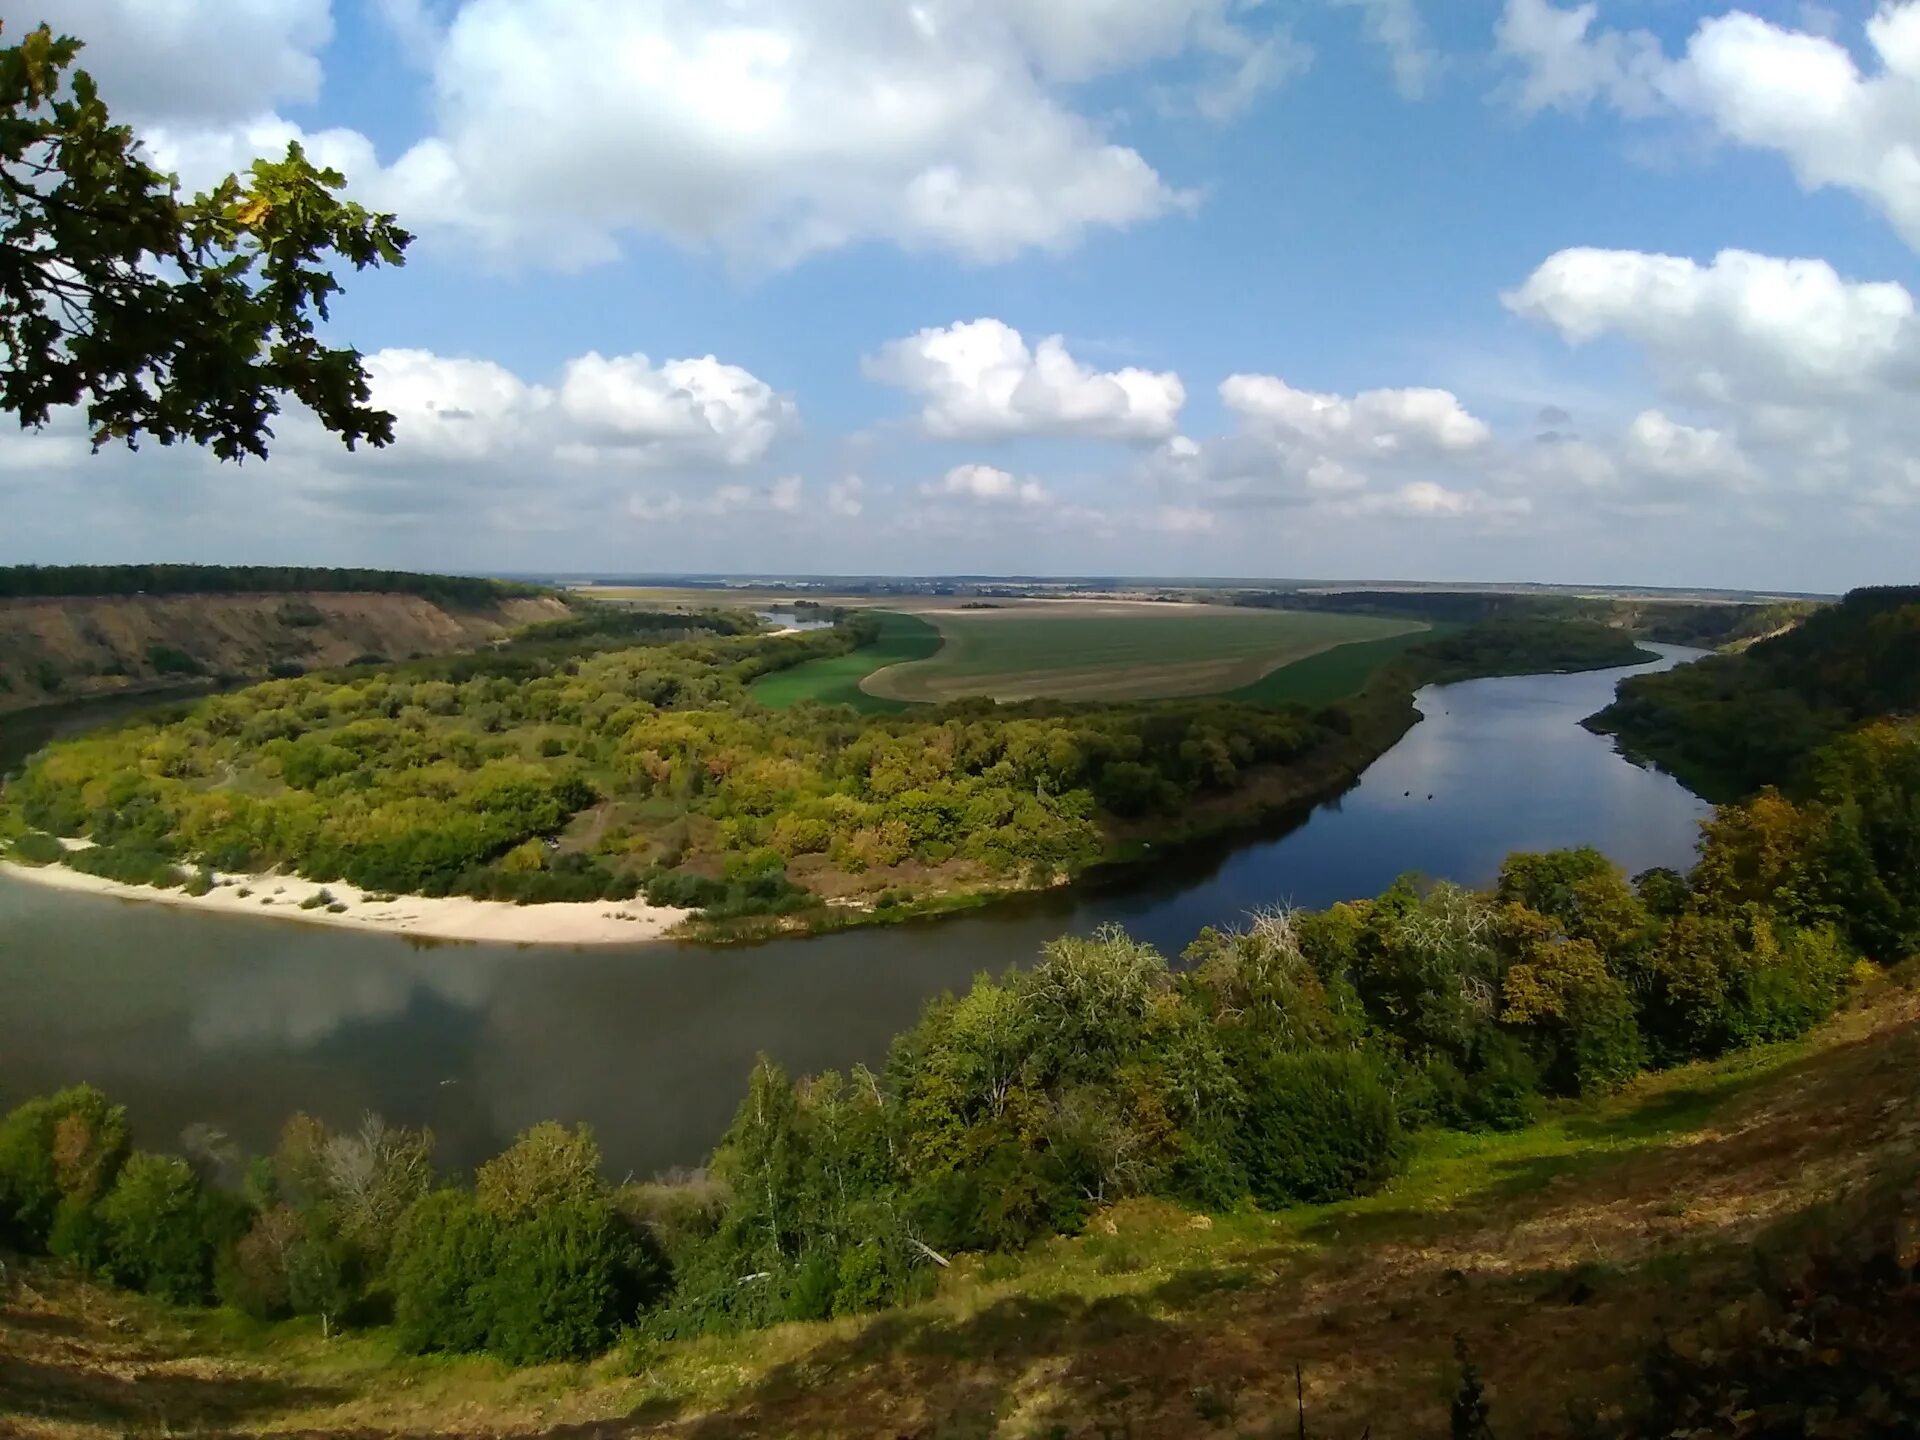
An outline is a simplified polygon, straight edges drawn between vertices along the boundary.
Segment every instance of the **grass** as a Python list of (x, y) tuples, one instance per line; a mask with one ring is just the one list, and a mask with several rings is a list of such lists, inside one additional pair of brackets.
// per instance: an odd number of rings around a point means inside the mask
[(848, 705), (864, 713), (888, 713), (907, 708), (904, 702), (870, 694), (861, 688), (861, 680), (883, 667), (926, 659), (942, 647), (941, 633), (919, 617), (888, 611), (873, 611), (881, 632), (874, 644), (840, 656), (811, 661), (760, 678), (750, 688), (751, 699), (770, 708), (784, 709), (809, 700), (828, 705)]
[(1226, 693), (1220, 698), (1265, 705), (1294, 702), (1318, 706), (1344, 699), (1360, 692), (1376, 672), (1401, 658), (1408, 650), (1458, 627), (1440, 624), (1425, 629), (1342, 645), (1273, 670), (1241, 689)]
[(876, 673), (863, 682), (866, 691), (896, 700), (933, 704), (980, 694), (1007, 701), (1037, 698), (1100, 701), (1204, 696), (1237, 691), (1279, 667), (1356, 643), (1375, 642), (1417, 630), (1411, 622), (1376, 617), (1203, 607), (1110, 606), (1091, 604), (1055, 610), (1024, 608), (940, 612), (928, 615), (948, 642), (933, 658)]
[(0, 1425), (45, 1440), (86, 1440), (121, 1434), (299, 1433), (418, 1437), (512, 1432), (552, 1435), (734, 1437), (905, 1434), (957, 1437), (1295, 1435), (1294, 1363), (1302, 1365), (1310, 1434), (1445, 1434), (1453, 1337), (1462, 1336), (1490, 1385), (1496, 1434), (1565, 1433), (1568, 1402), (1628, 1389), (1654, 1336), (1702, 1322), (1751, 1291), (1754, 1244), (1775, 1242), (1826, 1201), (1915, 1166), (1920, 1140), (1907, 1100), (1920, 1051), (1920, 1000), (1894, 989), (1805, 1040), (1644, 1077), (1621, 1095), (1595, 1105), (1568, 1105), (1513, 1134), (1423, 1135), (1409, 1171), (1377, 1195), (1329, 1206), (1196, 1217), (1165, 1202), (1129, 1201), (1096, 1215), (1086, 1234), (1013, 1255), (956, 1257), (933, 1299), (899, 1310), (671, 1344), (628, 1344), (590, 1363), (512, 1370), (490, 1359), (400, 1356), (383, 1329), (322, 1340), (313, 1321), (258, 1326), (229, 1312), (179, 1312), (80, 1282), (53, 1266), (29, 1265), (0, 1309)]

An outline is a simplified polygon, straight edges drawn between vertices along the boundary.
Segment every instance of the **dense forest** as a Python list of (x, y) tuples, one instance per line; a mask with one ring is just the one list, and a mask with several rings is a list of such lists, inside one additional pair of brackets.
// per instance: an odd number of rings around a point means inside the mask
[(1719, 649), (1773, 633), (1821, 607), (1817, 601), (1718, 602), (1520, 592), (1421, 590), (1281, 591), (1237, 593), (1234, 604), (1264, 608), (1370, 614), (1462, 625), (1478, 625), (1488, 622), (1582, 622), (1612, 626), (1651, 641)]
[(1657, 762), (1711, 800), (1734, 799), (1772, 783), (1799, 793), (1818, 781), (1814, 759), (1822, 746), (1869, 717), (1920, 710), (1920, 587), (1859, 589), (1782, 634), (1758, 642), (1738, 654), (1718, 656), (1661, 674), (1631, 677), (1622, 683), (1616, 701), (1589, 723), (1596, 729), (1615, 735), (1628, 753)]
[(1409, 651), (1401, 667), (1417, 684), (1447, 683), (1481, 677), (1579, 671), (1627, 666), (1654, 661), (1658, 656), (1641, 648), (1626, 631), (1594, 621), (1527, 617), (1484, 621), (1429, 640)]
[(1920, 951), (1920, 724), (1877, 720), (1826, 749), (1816, 792), (1799, 805), (1771, 793), (1713, 816), (1691, 874), (1656, 869), (1629, 880), (1594, 850), (1512, 855), (1489, 893), (1404, 879), (1382, 895), (1316, 912), (1270, 912), (1238, 932), (1204, 931), (1175, 963), (1117, 930), (1052, 942), (1034, 965), (933, 1003), (880, 1067), (795, 1081), (763, 1061), (707, 1169), (682, 1179), (609, 1185), (588, 1132), (540, 1124), (470, 1177), (435, 1174), (431, 1134), (370, 1122), (348, 1133), (296, 1116), (273, 1155), (250, 1160), (215, 1142), (181, 1157), (131, 1152), (125, 1111), (84, 1086), (23, 1105), (0, 1123), (0, 1245), (60, 1256), (117, 1283), (194, 1305), (217, 1300), (262, 1317), (317, 1313), (328, 1325), (388, 1322), (404, 1350), (491, 1352), (516, 1363), (592, 1354), (628, 1327), (654, 1341), (868, 1310), (924, 1294), (956, 1251), (1006, 1251), (1084, 1227), (1101, 1208), (1132, 1196), (1160, 1196), (1199, 1210), (1272, 1209), (1373, 1192), (1399, 1171), (1416, 1131), (1514, 1129), (1560, 1099), (1607, 1094), (1641, 1071), (1800, 1035), (1833, 1012), (1850, 985)]
[(873, 717), (815, 704), (774, 711), (750, 701), (747, 685), (773, 670), (868, 644), (879, 622), (853, 614), (829, 632), (765, 636), (748, 616), (592, 612), (527, 630), (515, 644), (468, 655), (277, 681), (203, 701), (180, 716), (53, 745), (9, 787), (0, 826), (14, 831), (16, 860), (60, 858), (54, 835), (94, 842), (64, 858), (77, 868), (132, 884), (194, 885), (278, 866), (375, 891), (524, 901), (630, 899), (701, 911), (714, 925), (750, 915), (895, 916), (956, 896), (1055, 882), (1150, 838), (1187, 836), (1339, 789), (1412, 723), (1411, 688), (1426, 679), (1632, 662), (1635, 646), (1617, 630), (1530, 622), (1462, 632), (1377, 678), (1365, 696), (1319, 709), (1200, 700), (1119, 705), (965, 702)]
[(371, 569), (286, 566), (223, 566), (168, 564), (0, 567), (0, 599), (100, 596), (323, 592), (411, 594), (450, 606), (474, 605), (554, 593), (547, 587), (485, 578)]

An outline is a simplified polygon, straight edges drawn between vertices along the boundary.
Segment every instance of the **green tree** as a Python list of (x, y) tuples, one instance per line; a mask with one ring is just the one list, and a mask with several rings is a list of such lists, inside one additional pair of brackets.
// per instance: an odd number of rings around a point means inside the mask
[(406, 1213), (396, 1236), (386, 1279), (393, 1290), (395, 1331), (400, 1345), (406, 1350), (464, 1352), (484, 1348), (488, 1332), (485, 1287), (493, 1269), (497, 1226), (469, 1194), (458, 1190), (439, 1190), (423, 1198)]
[(265, 455), (283, 395), (300, 401), (347, 444), (391, 442), (394, 416), (370, 406), (370, 387), (357, 351), (324, 345), (315, 333), (340, 285), (333, 265), (400, 265), (410, 238), (391, 218), (338, 198), (342, 175), (312, 166), (296, 143), (281, 160), (257, 160), (245, 180), (232, 177), (187, 200), (174, 180), (144, 163), (131, 128), (114, 124), (88, 73), (73, 68), (82, 44), (43, 25), (0, 53), (0, 347), (8, 358), (0, 377), (0, 407), (37, 428), (59, 407), (84, 406), (95, 446), (144, 439), (205, 445), (224, 460)]
[(100, 1218), (106, 1233), (106, 1270), (116, 1283), (142, 1290), (174, 1303), (198, 1304), (210, 1299), (214, 1251), (209, 1207), (190, 1165), (176, 1157), (137, 1153), (129, 1159), (112, 1191), (101, 1201)]
[(504, 1227), (496, 1237), (493, 1270), (481, 1293), (488, 1326), (487, 1348), (513, 1363), (526, 1364), (587, 1357), (606, 1345), (618, 1324), (631, 1317), (635, 1290), (632, 1280), (640, 1262), (635, 1246), (608, 1201), (565, 1201)]
[(510, 1148), (478, 1169), (475, 1186), (478, 1203), (495, 1220), (512, 1223), (530, 1219), (563, 1205), (587, 1203), (600, 1197), (603, 1187), (599, 1171), (600, 1152), (589, 1128), (583, 1124), (571, 1130), (555, 1122), (543, 1122), (522, 1133)]
[(1254, 1199), (1270, 1209), (1296, 1203), (1321, 1203), (1367, 1193), (1379, 1187), (1400, 1168), (1406, 1143), (1378, 1058), (1363, 1052), (1311, 1051), (1295, 1055), (1277, 1055), (1247, 1079), (1247, 1099), (1235, 1138), (1235, 1148)]
[(98, 1089), (81, 1084), (22, 1104), (0, 1121), (0, 1241), (33, 1251), (47, 1246), (59, 1207), (66, 1203), (83, 1209), (97, 1201), (111, 1186), (128, 1152), (128, 1128), (124, 1107), (112, 1105)]

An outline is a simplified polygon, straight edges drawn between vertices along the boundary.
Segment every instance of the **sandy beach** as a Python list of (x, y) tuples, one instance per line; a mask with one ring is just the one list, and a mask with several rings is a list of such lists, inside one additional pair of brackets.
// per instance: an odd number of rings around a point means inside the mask
[[(204, 895), (123, 884), (58, 865), (33, 867), (0, 860), (0, 872), (30, 883), (108, 897), (198, 909), (210, 913), (240, 914), (337, 927), (446, 940), (514, 944), (589, 945), (632, 943), (660, 939), (692, 912), (648, 905), (644, 900), (518, 905), (458, 897), (399, 896), (369, 900), (366, 892), (340, 881), (322, 885), (293, 876), (217, 874), (215, 887)], [(334, 913), (323, 904), (302, 910), (301, 902), (323, 891), (345, 909)]]

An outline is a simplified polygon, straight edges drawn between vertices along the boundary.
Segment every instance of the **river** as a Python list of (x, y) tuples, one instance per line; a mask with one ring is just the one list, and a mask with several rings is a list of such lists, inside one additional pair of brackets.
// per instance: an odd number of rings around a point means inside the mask
[[(725, 950), (675, 945), (582, 949), (441, 945), (58, 892), (0, 876), (0, 1111), (26, 1096), (85, 1078), (128, 1103), (140, 1143), (170, 1148), (185, 1125), (206, 1121), (252, 1150), (269, 1147), (283, 1118), (301, 1108), (344, 1126), (366, 1111), (435, 1130), (443, 1164), (469, 1166), (539, 1119), (591, 1122), (615, 1177), (699, 1163), (732, 1116), (754, 1056), (763, 1051), (797, 1072), (878, 1060), (931, 995), (1031, 959), (1048, 937), (1115, 921), (1173, 954), (1201, 928), (1280, 901), (1316, 906), (1377, 892), (1406, 870), (1478, 885), (1490, 881), (1507, 852), (1592, 842), (1630, 870), (1688, 863), (1704, 806), (1668, 777), (1630, 765), (1578, 722), (1604, 705), (1624, 670), (1472, 681), (1420, 692), (1423, 720), (1346, 794), (1284, 833), (1218, 845), (1114, 880), (939, 920)], [(1700, 652), (1659, 645), (1662, 669)]]

